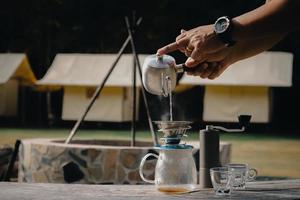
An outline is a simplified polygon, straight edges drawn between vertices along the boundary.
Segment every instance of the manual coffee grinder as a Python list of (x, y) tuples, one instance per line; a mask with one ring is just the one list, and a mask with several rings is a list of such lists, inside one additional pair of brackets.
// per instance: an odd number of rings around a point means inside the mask
[(206, 126), (206, 129), (200, 130), (200, 152), (199, 175), (199, 180), (200, 188), (212, 188), (212, 184), (210, 176), (210, 168), (217, 167), (221, 166), (219, 156), (219, 145), (220, 141), (219, 134), (222, 133), (240, 133), (245, 131), (250, 121), (251, 117), (251, 115), (240, 115), (238, 118), (239, 124), (241, 128), (239, 129), (228, 129), (221, 126), (217, 126), (209, 125)]

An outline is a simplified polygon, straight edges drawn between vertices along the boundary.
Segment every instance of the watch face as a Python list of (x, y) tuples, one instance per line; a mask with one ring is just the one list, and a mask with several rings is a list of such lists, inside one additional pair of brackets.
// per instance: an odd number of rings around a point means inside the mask
[(214, 27), (215, 29), (215, 31), (217, 34), (225, 32), (229, 26), (230, 22), (228, 18), (226, 17), (223, 17), (219, 18), (216, 22)]

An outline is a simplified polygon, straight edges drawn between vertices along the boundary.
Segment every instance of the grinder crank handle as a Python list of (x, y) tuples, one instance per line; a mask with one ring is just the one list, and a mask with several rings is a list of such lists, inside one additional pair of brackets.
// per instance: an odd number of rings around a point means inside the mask
[(251, 115), (239, 115), (238, 117), (239, 123), (241, 127), (242, 128), (236, 129), (231, 129), (225, 128), (221, 126), (217, 126), (211, 125), (206, 126), (206, 130), (212, 130), (226, 132), (235, 133), (239, 133), (244, 132), (249, 124), (251, 119)]
[[(199, 72), (203, 71), (203, 67), (199, 66), (193, 67), (188, 67), (183, 63), (181, 64), (179, 64), (175, 66), (176, 73), (193, 72), (191, 73), (195, 72)], [(216, 62), (207, 62), (208, 66), (210, 67), (214, 67), (218, 65), (218, 63)]]

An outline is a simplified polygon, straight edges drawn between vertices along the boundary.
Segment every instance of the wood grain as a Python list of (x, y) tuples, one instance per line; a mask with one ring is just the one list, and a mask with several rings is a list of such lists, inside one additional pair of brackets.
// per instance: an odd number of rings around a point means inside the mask
[[(2, 182), (0, 185), (0, 200), (81, 200), (106, 199), (113, 200), (126, 199), (130, 200), (134, 199), (145, 200), (158, 200), (173, 199), (180, 200), (186, 199), (199, 200), (220, 199), (222, 198), (214, 196), (212, 189), (200, 190), (189, 193), (178, 195), (168, 195), (158, 192), (153, 185), (92, 185), (70, 184), (46, 184), (42, 183), (38, 184), (26, 183), (16, 183)], [(256, 199), (260, 200), (289, 199), (300, 199), (300, 179), (296, 179), (294, 180), (268, 181), (253, 182), (248, 184), (246, 190), (242, 191), (233, 191), (233, 194), (229, 197), (223, 199), (236, 199), (251, 200)]]

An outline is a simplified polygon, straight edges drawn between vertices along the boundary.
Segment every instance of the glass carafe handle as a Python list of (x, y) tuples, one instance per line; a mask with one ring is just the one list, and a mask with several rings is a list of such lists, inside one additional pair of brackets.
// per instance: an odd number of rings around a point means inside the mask
[(258, 172), (257, 171), (255, 168), (250, 168), (247, 174), (247, 181), (251, 181), (255, 180), (256, 177)]
[(158, 159), (159, 156), (155, 154), (151, 153), (149, 153), (145, 155), (141, 161), (139, 169), (140, 178), (141, 177), (143, 181), (150, 183), (155, 183), (155, 182), (154, 180), (150, 180), (144, 177), (143, 170), (144, 165), (148, 157), (153, 156)]

